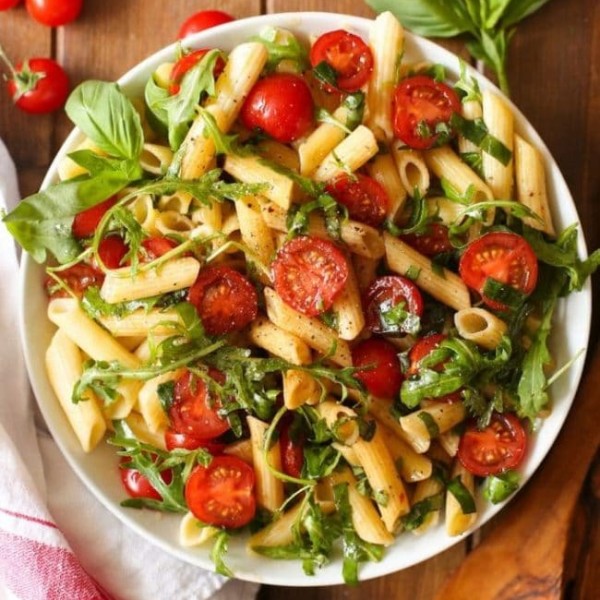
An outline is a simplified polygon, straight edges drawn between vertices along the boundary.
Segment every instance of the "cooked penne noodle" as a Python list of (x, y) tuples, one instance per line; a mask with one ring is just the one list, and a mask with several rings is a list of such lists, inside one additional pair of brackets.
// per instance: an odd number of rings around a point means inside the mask
[(333, 303), (332, 310), (336, 317), (336, 327), (339, 337), (343, 340), (354, 340), (361, 332), (365, 325), (365, 319), (361, 304), (360, 291), (356, 277), (350, 264), (349, 266), (348, 277), (343, 290)]
[(361, 293), (363, 293), (371, 284), (375, 279), (377, 275), (377, 269), (379, 264), (379, 260), (362, 256), (357, 254), (352, 254), (352, 263), (354, 272), (356, 276), (358, 286)]
[(134, 217), (141, 227), (151, 235), (155, 235), (159, 232), (156, 228), (156, 220), (159, 213), (154, 207), (153, 201), (151, 196), (147, 194), (143, 194), (135, 197), (133, 201), (127, 204), (127, 208), (131, 211)]
[[(417, 483), (412, 499), (412, 503), (413, 507), (419, 503), (443, 493), (444, 487), (442, 483), (435, 477), (431, 477)], [(411, 531), (416, 535), (421, 535), (438, 523), (440, 517), (441, 509), (429, 510), (424, 517), (422, 523)]]
[(153, 309), (148, 311), (144, 309), (138, 309), (126, 315), (120, 316), (111, 315), (99, 317), (98, 320), (113, 336), (117, 337), (144, 336), (151, 332), (156, 335), (173, 335), (178, 329), (182, 323), (178, 313), (172, 309), (161, 310), (159, 309)]
[(146, 421), (142, 415), (132, 410), (125, 418), (126, 423), (136, 438), (141, 442), (155, 447), (166, 452), (165, 433), (166, 427), (155, 431), (150, 430)]
[(422, 153), (416, 150), (409, 149), (404, 147), (398, 142), (392, 144), (392, 153), (399, 175), (402, 186), (411, 197), (418, 195), (423, 198), (428, 192), (430, 185), (430, 175)]
[(454, 322), (460, 336), (477, 344), (489, 350), (495, 349), (499, 344), (506, 332), (508, 327), (505, 322), (493, 314), (486, 310), (481, 308), (472, 307), (457, 311), (454, 316)]
[(158, 144), (145, 143), (139, 159), (140, 165), (144, 171), (157, 175), (163, 175), (167, 170), (173, 159), (173, 152), (169, 147)]
[(248, 464), (253, 465), (253, 456), (252, 441), (249, 439), (244, 439), (229, 444), (224, 448), (223, 453), (228, 455), (235, 456), (239, 458)]
[(158, 208), (162, 211), (174, 211), (185, 215), (189, 212), (192, 205), (193, 197), (188, 193), (179, 191), (172, 194), (161, 196), (158, 201)]
[(164, 236), (173, 235), (184, 237), (189, 237), (194, 229), (195, 226), (191, 219), (176, 211), (163, 211), (158, 214), (156, 218), (155, 225), (157, 231)]
[(272, 354), (298, 366), (311, 363), (311, 349), (302, 339), (294, 334), (279, 327), (264, 316), (260, 316), (250, 324), (249, 333), (250, 340), (257, 346), (266, 350)]
[(162, 430), (168, 426), (169, 422), (168, 416), (160, 400), (158, 393), (158, 387), (163, 384), (176, 380), (184, 371), (176, 370), (159, 375), (150, 379), (143, 384), (139, 391), (137, 404), (137, 408), (144, 419), (149, 431), (155, 433)]
[(293, 542), (293, 526), (300, 516), (304, 504), (300, 501), (294, 506), (280, 515), (273, 521), (250, 537), (247, 542), (247, 547), (251, 550), (254, 548), (265, 547), (284, 546)]
[(407, 197), (407, 192), (401, 181), (399, 172), (393, 157), (389, 154), (377, 154), (374, 159), (367, 163), (366, 168), (370, 176), (380, 183), (387, 193), (390, 203), (387, 210), (387, 217), (391, 222), (396, 222), (400, 219)]
[(430, 459), (423, 455), (416, 452), (410, 445), (379, 422), (377, 426), (380, 429), (386, 444), (403, 480), (409, 482), (417, 482), (429, 478), (432, 472), (432, 463)]
[[(445, 516), (445, 522), (446, 532), (451, 536), (460, 535), (465, 532), (473, 525), (477, 518), (477, 512), (467, 514), (463, 512), (461, 505), (451, 492), (447, 491), (446, 495)], [(473, 475), (463, 467), (460, 461), (455, 461), (452, 473), (452, 478), (459, 477), (462, 483), (469, 493), (474, 497), (475, 488)]]
[(201, 545), (212, 539), (219, 531), (218, 527), (208, 526), (195, 518), (191, 512), (188, 512), (182, 517), (179, 528), (179, 543), (184, 547), (192, 547)]
[(370, 396), (368, 405), (369, 411), (372, 415), (397, 437), (404, 441), (408, 441), (408, 435), (401, 426), (398, 418), (392, 414), (393, 402), (387, 399)]
[[(465, 119), (472, 120), (481, 119), (483, 116), (483, 112), (481, 104), (478, 100), (470, 100), (462, 103), (462, 115)], [(481, 154), (481, 149), (475, 144), (460, 134), (458, 136), (458, 144), (459, 154), (472, 153)]]
[(279, 164), (286, 168), (298, 173), (300, 169), (300, 160), (296, 151), (292, 148), (286, 145), (271, 139), (265, 139), (257, 144), (256, 151), (265, 159)]
[(451, 429), (439, 435), (438, 440), (439, 444), (450, 457), (455, 457), (458, 451), (459, 442), (461, 437), (459, 433), (453, 429)]
[(312, 405), (319, 403), (323, 394), (323, 388), (309, 373), (298, 370), (286, 370), (283, 375), (283, 394), (284, 404), (288, 409), (293, 410), (305, 404)]
[(360, 435), (359, 430), (356, 412), (349, 408), (333, 400), (329, 399), (317, 405), (317, 410), (321, 418), (324, 419), (329, 429), (333, 432), (334, 438), (344, 445), (351, 447), (358, 441)]

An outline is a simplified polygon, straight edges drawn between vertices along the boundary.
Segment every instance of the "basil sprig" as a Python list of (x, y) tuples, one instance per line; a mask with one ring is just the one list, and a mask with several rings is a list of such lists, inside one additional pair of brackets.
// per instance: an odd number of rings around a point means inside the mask
[(509, 94), (509, 86), (506, 70), (508, 46), (516, 25), (521, 21), (541, 8), (549, 0), (365, 0), (376, 12), (390, 11), (409, 29), (419, 35), (427, 37), (452, 37), (463, 34), (468, 38), (467, 49), (475, 59), (484, 61), (487, 66), (495, 71), (500, 87), (504, 93)]

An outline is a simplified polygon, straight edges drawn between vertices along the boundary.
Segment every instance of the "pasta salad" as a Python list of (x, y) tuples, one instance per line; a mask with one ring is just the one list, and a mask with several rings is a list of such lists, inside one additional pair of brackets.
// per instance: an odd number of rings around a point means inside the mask
[(344, 581), (357, 582), (359, 562), (380, 559), (398, 535), (422, 534), (442, 519), (449, 536), (461, 535), (475, 523), (481, 498), (498, 503), (515, 491), (535, 422), (550, 408), (548, 387), (562, 369), (552, 364), (547, 343), (557, 299), (581, 287), (599, 259), (578, 259), (576, 227), (556, 232), (547, 200), (543, 162), (537, 149), (514, 131), (510, 106), (492, 91), (481, 91), (461, 64), (459, 80), (450, 82), (440, 65), (403, 63), (403, 27), (387, 12), (373, 21), (369, 42), (345, 30), (326, 31), (308, 47), (290, 32), (269, 27), (227, 54), (218, 49), (180, 50), (172, 63), (161, 64), (146, 84), (144, 98), (127, 98), (116, 83), (85, 82), (68, 99), (67, 114), (87, 137), (59, 168), (61, 182), (26, 199), (3, 221), (34, 260), (47, 263), (48, 318), (58, 327), (45, 356), (49, 380), (82, 448), (88, 453), (105, 440), (118, 452), (126, 506), (181, 514), (180, 541), (186, 547), (211, 543), (217, 571), (231, 575), (224, 558), (230, 533), (247, 528), (249, 550), (271, 558), (300, 560), (308, 575), (342, 551)]

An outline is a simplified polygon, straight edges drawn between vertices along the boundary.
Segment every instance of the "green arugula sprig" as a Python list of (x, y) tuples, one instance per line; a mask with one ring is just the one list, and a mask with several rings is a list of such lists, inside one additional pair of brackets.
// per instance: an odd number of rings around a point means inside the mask
[(377, 12), (390, 11), (410, 30), (425, 37), (452, 37), (464, 34), (467, 38), (467, 49), (475, 59), (484, 61), (487, 66), (495, 71), (501, 89), (508, 95), (509, 87), (506, 69), (506, 63), (509, 43), (518, 23), (541, 8), (549, 0), (365, 0)]
[(293, 62), (300, 73), (309, 66), (307, 51), (305, 47), (299, 43), (295, 36), (289, 32), (269, 26), (262, 29), (258, 35), (250, 39), (264, 45), (268, 53), (268, 57), (266, 67), (267, 71), (273, 71), (282, 60)]

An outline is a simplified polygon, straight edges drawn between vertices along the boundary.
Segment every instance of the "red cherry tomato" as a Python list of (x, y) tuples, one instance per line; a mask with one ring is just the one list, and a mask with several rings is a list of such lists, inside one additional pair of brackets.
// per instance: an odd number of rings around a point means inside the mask
[(366, 323), (368, 329), (374, 333), (402, 333), (401, 328), (398, 330), (394, 329), (393, 324), (387, 325), (382, 317), (382, 313), (389, 311), (401, 303), (405, 303), (405, 310), (419, 317), (423, 315), (423, 300), (420, 290), (411, 280), (399, 275), (391, 275), (377, 278), (369, 287), (365, 293), (364, 300)]
[(279, 251), (272, 267), (275, 290), (288, 305), (307, 316), (315, 316), (329, 309), (344, 287), (348, 276), (348, 265), (345, 256), (332, 242), (309, 236), (301, 236), (288, 241)]
[(509, 469), (519, 466), (524, 457), (527, 444), (527, 437), (525, 431), (518, 418), (512, 414), (505, 414), (493, 413), (490, 424), (483, 430), (479, 430), (475, 423), (471, 423), (461, 437), (458, 450), (458, 458), (465, 468), (474, 475), (483, 477), (497, 474)]
[(117, 235), (109, 235), (101, 240), (98, 249), (98, 253), (101, 260), (108, 269), (116, 269), (124, 265), (123, 260), (130, 249), (121, 236)]
[(538, 263), (535, 253), (527, 241), (519, 235), (509, 232), (493, 232), (485, 234), (471, 242), (461, 257), (459, 265), (459, 273), (465, 284), (480, 293), (484, 302), (493, 309), (502, 310), (506, 308), (503, 304), (483, 295), (483, 291), (486, 281), (490, 278), (512, 287), (527, 296), (534, 290), (537, 283), (538, 271)]
[(195, 467), (185, 485), (185, 497), (189, 508), (196, 518), (203, 522), (217, 527), (238, 528), (242, 527), (252, 520), (256, 511), (256, 502), (254, 494), (255, 475), (254, 469), (242, 460), (234, 456), (223, 455), (214, 458), (207, 467), (200, 465)]
[(340, 89), (347, 92), (353, 92), (358, 90), (369, 80), (373, 66), (373, 57), (369, 46), (359, 37), (344, 30), (336, 30), (321, 35), (312, 46), (310, 53), (310, 63), (314, 67), (324, 62), (334, 69), (337, 75), (336, 86)]
[(282, 468), (285, 473), (293, 477), (297, 478), (301, 477), (302, 470), (304, 462), (304, 438), (301, 432), (297, 432), (294, 436), (291, 431), (294, 420), (294, 415), (290, 412), (285, 415), (282, 419), (279, 434), (279, 439)]
[(8, 91), (17, 107), (27, 113), (38, 114), (52, 112), (61, 108), (64, 104), (69, 93), (69, 80), (63, 68), (54, 60), (47, 58), (33, 58), (16, 65), (14, 73), (7, 83)]
[(422, 254), (431, 257), (441, 253), (452, 251), (454, 248), (450, 241), (448, 233), (448, 227), (439, 223), (430, 223), (424, 233), (403, 235), (402, 240)]
[[(174, 95), (179, 92), (181, 82), (185, 74), (190, 70), (198, 63), (199, 63), (209, 50), (207, 49), (200, 49), (191, 52), (185, 55), (176, 62), (171, 71), (170, 78), (170, 84), (168, 90), (170, 95)], [(220, 56), (216, 61), (214, 68), (214, 76), (218, 77), (222, 72), (226, 63)]]
[(26, 7), (31, 17), (40, 23), (52, 27), (56, 27), (64, 25), (73, 21), (79, 16), (83, 4), (83, 0), (26, 0)]
[[(125, 466), (120, 466), (120, 474), (122, 483), (129, 495), (134, 498), (141, 498), (152, 499), (160, 501), (162, 497), (147, 478), (140, 472), (133, 468), (129, 468)], [(160, 473), (161, 478), (168, 485), (172, 480), (172, 471), (168, 469)], [(131, 460), (127, 457), (123, 457), (121, 461), (121, 465), (125, 465)]]
[(372, 395), (384, 398), (397, 398), (403, 379), (400, 363), (398, 356), (398, 351), (395, 346), (385, 339), (373, 337), (358, 344), (352, 351), (353, 367), (373, 367), (357, 371), (355, 377), (361, 381)]
[[(220, 399), (211, 394), (205, 381), (186, 370), (175, 382), (173, 402), (169, 410), (169, 416), (171, 423), (171, 427), (174, 431), (187, 434), (198, 439), (210, 440), (228, 431), (230, 426), (227, 420), (219, 415), (218, 411), (221, 407)], [(217, 370), (211, 369), (208, 374), (219, 383), (224, 383), (224, 375)]]
[[(102, 271), (90, 265), (83, 263), (79, 263), (57, 273), (57, 276), (64, 281), (67, 286), (74, 292), (76, 296), (81, 297), (88, 287), (97, 286), (101, 286), (104, 280), (104, 275)], [(55, 280), (48, 276), (44, 282), (47, 294), (52, 299), (64, 297), (68, 297), (68, 293), (61, 288), (56, 288), (57, 285)]]
[[(441, 342), (448, 337), (443, 334), (431, 334), (418, 340), (410, 350), (408, 355), (409, 361), (408, 375), (418, 375), (420, 367), (419, 362), (430, 354), (433, 350), (437, 348)], [(448, 394), (434, 398), (437, 401), (441, 401), (450, 403), (462, 401), (461, 391), (457, 390)], [(436, 371), (442, 371), (446, 360), (432, 367)]]
[(374, 178), (361, 174), (341, 174), (325, 187), (327, 192), (333, 196), (335, 200), (347, 207), (349, 216), (353, 219), (374, 227), (379, 227), (385, 219), (390, 204), (390, 200), (386, 191)]
[(396, 88), (393, 101), (394, 129), (395, 136), (412, 148), (419, 149), (428, 149), (435, 145), (441, 135), (436, 130), (436, 126), (443, 124), (449, 127), (450, 117), (456, 112), (460, 112), (460, 101), (455, 91), (450, 87), (427, 76), (420, 75), (404, 79)]
[(314, 104), (309, 87), (300, 76), (289, 73), (274, 73), (259, 80), (251, 90), (241, 109), (240, 117), (243, 124), (249, 129), (260, 129), (279, 142), (286, 143), (292, 142), (307, 133), (313, 123)]
[(113, 196), (75, 215), (72, 226), (72, 233), (77, 238), (84, 238), (93, 235), (104, 214), (116, 203), (117, 199)]
[(161, 236), (153, 236), (142, 241), (142, 246), (146, 252), (146, 259), (150, 261), (157, 259), (179, 245), (174, 239)]
[(13, 8), (18, 5), (21, 1), (22, 0), (0, 0), (0, 11), (4, 11)]
[(211, 335), (220, 335), (241, 330), (256, 317), (258, 309), (256, 289), (248, 279), (230, 267), (221, 266), (203, 268), (188, 293), (188, 301), (195, 306), (207, 333)]
[(196, 13), (189, 17), (182, 25), (178, 34), (178, 39), (182, 39), (190, 35), (209, 28), (235, 20), (234, 17), (222, 11), (216, 10), (204, 10)]
[(203, 448), (213, 455), (217, 455), (222, 453), (226, 445), (224, 444), (210, 440), (199, 438), (189, 433), (183, 432), (179, 432), (171, 428), (168, 428), (165, 433), (165, 442), (167, 450), (171, 451), (177, 448), (181, 448), (189, 450), (195, 450), (199, 448)]

